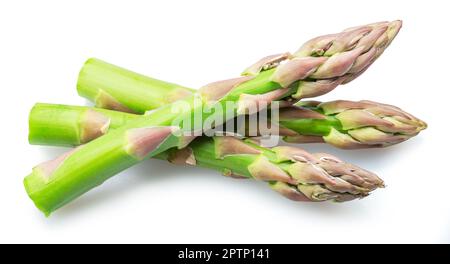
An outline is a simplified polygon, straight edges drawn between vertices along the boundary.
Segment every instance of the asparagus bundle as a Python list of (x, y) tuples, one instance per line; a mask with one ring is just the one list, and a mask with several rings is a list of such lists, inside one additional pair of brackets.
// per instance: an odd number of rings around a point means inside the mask
[[(278, 126), (280, 135), (288, 142), (295, 143), (325, 142), (339, 148), (349, 149), (373, 147), (383, 147), (402, 142), (416, 135), (422, 130), (426, 128), (426, 123), (394, 106), (373, 102), (366, 101), (356, 102), (340, 100), (326, 103), (312, 102), (300, 102), (296, 105), (289, 105), (281, 109)], [(77, 87), (80, 94), (94, 101), (98, 107), (120, 110), (128, 112), (142, 112), (164, 104), (168, 104), (177, 98), (188, 96), (194, 90), (144, 76), (91, 57), (84, 65), (80, 73)], [(304, 96), (312, 93), (304, 91)], [(114, 97), (105, 94), (114, 93)], [(109, 97), (109, 101), (104, 99)]]
[[(378, 187), (383, 187), (383, 181), (374, 174), (350, 164), (346, 163), (331, 155), (322, 153), (310, 154), (300, 148), (286, 147), (265, 148), (260, 146), (252, 140), (241, 140), (231, 137), (199, 137), (183, 149), (170, 149), (154, 157), (167, 160), (175, 164), (197, 165), (203, 167), (215, 169), (227, 176), (242, 178), (251, 178), (268, 181), (271, 188), (292, 200), (299, 201), (320, 201), (331, 200), (339, 202), (351, 200), (365, 196)], [(89, 107), (46, 104), (37, 103), (33, 108), (30, 114), (30, 143), (37, 144), (66, 145), (77, 145), (85, 135), (96, 136), (114, 130), (138, 117), (133, 114)], [(52, 131), (51, 135), (46, 131)]]
[[(391, 23), (385, 22), (354, 28), (341, 33), (320, 37), (307, 42), (295, 55), (285, 54), (266, 57), (247, 69), (244, 77), (213, 83), (202, 88), (193, 95), (167, 106), (162, 106), (145, 117), (140, 117), (109, 133), (71, 151), (54, 160), (35, 167), (32, 173), (25, 178), (24, 182), (26, 190), (37, 207), (47, 215), (123, 170), (147, 158), (155, 156), (170, 148), (176, 147), (181, 148), (186, 146), (194, 137), (181, 133), (192, 131), (184, 125), (172, 126), (173, 121), (179, 117), (180, 113), (174, 113), (173, 108), (183, 107), (188, 104), (191, 111), (184, 112), (180, 116), (190, 119), (196, 111), (200, 111), (203, 121), (218, 115), (212, 109), (220, 105), (229, 119), (249, 112), (249, 104), (258, 104), (268, 102), (291, 95), (296, 96), (302, 91), (305, 84), (314, 86), (318, 93), (323, 93), (322, 82), (327, 82), (333, 88), (338, 84), (351, 81), (364, 71), (382, 52), (390, 43), (400, 29), (401, 23), (396, 21)], [(237, 103), (236, 107), (226, 107), (229, 102)], [(200, 98), (202, 103), (197, 105), (195, 98)]]

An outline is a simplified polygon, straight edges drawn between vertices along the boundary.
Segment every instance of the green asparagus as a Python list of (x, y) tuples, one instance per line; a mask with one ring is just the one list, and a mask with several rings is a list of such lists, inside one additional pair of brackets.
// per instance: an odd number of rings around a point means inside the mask
[[(280, 127), (279, 134), (284, 136), (285, 141), (295, 143), (325, 142), (340, 148), (349, 149), (386, 146), (401, 142), (417, 134), (421, 130), (426, 128), (426, 123), (406, 112), (394, 106), (370, 101), (353, 101), (340, 100), (327, 102), (306, 101), (281, 109), (279, 120)], [(107, 133), (109, 129), (115, 129), (138, 117), (139, 115), (96, 108), (45, 104), (36, 104), (30, 113), (29, 128), (29, 144), (44, 145), (77, 146), (87, 142)]]
[[(364, 101), (360, 102), (340, 101), (319, 104), (314, 102), (300, 102), (297, 106), (283, 101), (288, 106), (281, 109), (280, 121), (277, 125), (280, 135), (288, 142), (297, 143), (326, 142), (336, 147), (347, 149), (375, 147), (384, 147), (399, 143), (416, 135), (422, 130), (426, 128), (426, 124), (422, 121), (396, 107), (380, 103)], [(144, 76), (91, 57), (85, 64), (80, 72), (77, 87), (80, 94), (94, 101), (98, 107), (113, 109), (133, 109), (134, 112), (141, 113), (172, 102), (174, 98), (178, 99), (191, 95), (195, 90)], [(296, 99), (319, 95), (317, 91), (327, 91), (333, 86), (323, 89), (323, 84), (329, 80), (315, 82), (315, 88), (296, 93)], [(335, 105), (341, 105), (339, 109), (331, 111), (327, 110)], [(303, 82), (303, 87), (312, 87), (312, 82)], [(110, 98), (113, 103), (105, 103), (105, 94)], [(361, 124), (348, 126), (349, 122), (358, 122), (357, 118)], [(319, 82), (323, 82), (321, 86), (317, 86)]]
[[(325, 78), (317, 78), (305, 79), (297, 83), (296, 93), (292, 95), (295, 99), (316, 97), (332, 90), (340, 84), (347, 83), (361, 74), (382, 54), (396, 36), (402, 25), (401, 21), (395, 21), (390, 23), (385, 22), (375, 23), (370, 25), (348, 29), (341, 33), (322, 36), (312, 39), (306, 43), (293, 55), (297, 58), (313, 56), (317, 57), (324, 56), (333, 58), (323, 65), (315, 74)], [(142, 75), (91, 57), (80, 70), (77, 85), (78, 94), (94, 102), (97, 107), (121, 111), (138, 113), (142, 114), (147, 111), (175, 101), (193, 94), (196, 90)], [(243, 75), (254, 75), (265, 69), (276, 66), (288, 58), (293, 57), (288, 52), (265, 57), (244, 71)], [(344, 53), (350, 49), (354, 49), (353, 53)], [(341, 64), (340, 60), (348, 60)], [(342, 67), (331, 69), (337, 65)], [(356, 56), (355, 61), (352, 56)]]
[[(191, 132), (194, 130), (185, 123), (173, 126), (173, 120), (193, 120), (196, 112), (200, 112), (202, 125), (206, 120), (213, 119), (220, 115), (212, 110), (219, 106), (225, 110), (219, 114), (231, 119), (238, 115), (249, 113), (249, 104), (259, 104), (298, 94), (303, 84), (337, 77), (340, 83), (352, 80), (368, 67), (392, 40), (402, 25), (399, 21), (389, 23), (385, 22), (359, 27), (329, 36), (321, 37), (309, 42), (293, 55), (288, 54), (267, 57), (247, 69), (244, 77), (213, 83), (202, 88), (192, 96), (161, 107), (146, 116), (140, 117), (109, 133), (75, 149), (49, 162), (36, 166), (30, 175), (25, 178), (24, 183), (27, 193), (39, 209), (47, 215), (100, 184), (114, 175), (146, 159), (157, 155), (173, 147), (184, 148), (194, 139)], [(190, 111), (176, 112), (172, 110), (183, 108), (188, 104)], [(232, 107), (228, 106), (230, 102), (235, 103)], [(199, 97), (202, 104), (197, 104)]]

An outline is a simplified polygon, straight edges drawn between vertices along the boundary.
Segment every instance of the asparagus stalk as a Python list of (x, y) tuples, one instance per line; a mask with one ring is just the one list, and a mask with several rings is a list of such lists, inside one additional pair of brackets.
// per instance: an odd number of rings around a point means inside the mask
[[(386, 146), (401, 142), (413, 136), (426, 127), (425, 123), (406, 112), (394, 106), (370, 101), (353, 101), (339, 100), (327, 102), (306, 101), (294, 106), (285, 107), (280, 110), (279, 122), (281, 127), (280, 134), (284, 136), (285, 141), (296, 143), (326, 142), (340, 148), (348, 149)], [(29, 127), (29, 144), (44, 145), (76, 146), (90, 141), (139, 117), (139, 115), (97, 108), (75, 106), (44, 104), (36, 104), (30, 112)]]
[[(298, 94), (302, 82), (312, 80), (317, 81), (335, 78), (341, 83), (350, 81), (369, 65), (392, 40), (402, 24), (398, 21), (390, 23), (386, 22), (354, 28), (335, 35), (323, 37), (309, 42), (293, 55), (288, 54), (266, 57), (247, 69), (244, 77), (222, 81), (207, 85), (190, 97), (177, 101), (170, 105), (162, 106), (146, 116), (140, 117), (113, 131), (73, 150), (53, 160), (36, 166), (30, 175), (25, 178), (24, 183), (27, 193), (41, 211), (48, 215), (118, 173), (146, 159), (157, 155), (173, 147), (184, 148), (194, 137), (186, 133), (193, 130), (185, 123), (176, 126), (172, 126), (174, 120), (192, 120), (198, 111), (201, 115), (201, 121), (214, 119), (219, 114), (213, 111), (219, 105), (227, 119), (243, 114), (247, 114), (249, 110), (248, 106), (272, 101), (294, 94)], [(182, 113), (174, 112), (173, 109), (183, 109), (188, 105), (190, 110)]]
[[(315, 97), (327, 93), (340, 84), (344, 84), (354, 79), (367, 69), (384, 51), (394, 39), (401, 27), (401, 21), (395, 21), (390, 23), (382, 22), (360, 27), (348, 29), (341, 33), (322, 36), (312, 39), (306, 43), (293, 55), (297, 58), (313, 56), (318, 57), (333, 57), (327, 64), (322, 65), (315, 75), (328, 75), (328, 79), (317, 78), (305, 79), (296, 83), (297, 88), (293, 98), (298, 99)], [(142, 114), (149, 110), (155, 109), (161, 106), (192, 95), (196, 90), (142, 75), (108, 63), (93, 57), (86, 61), (79, 74), (77, 88), (79, 95), (93, 101), (97, 107), (115, 110)], [(269, 56), (264, 58), (244, 71), (242, 75), (253, 75), (258, 73), (261, 69), (275, 66), (292, 55), (285, 53)], [(338, 60), (347, 60), (339, 64), (343, 67), (333, 69), (328, 66), (335, 66)], [(351, 53), (344, 53), (351, 49), (355, 50)]]
[[(238, 178), (251, 178), (268, 181), (271, 188), (292, 200), (299, 201), (323, 201), (330, 200), (341, 202), (363, 197), (378, 187), (383, 187), (383, 181), (374, 174), (350, 164), (346, 163), (331, 155), (322, 153), (310, 154), (300, 148), (286, 147), (264, 148), (250, 140), (241, 140), (230, 137), (199, 137), (186, 147), (182, 149), (173, 148), (155, 156), (154, 158), (163, 159), (176, 164), (186, 164), (215, 169), (227, 176)], [(65, 145), (75, 145), (80, 141), (82, 133), (99, 136), (98, 131), (107, 132), (118, 128), (127, 122), (134, 120), (137, 115), (114, 111), (88, 107), (47, 104), (38, 103), (34, 106), (30, 114), (30, 142), (42, 144)], [(45, 131), (53, 131), (50, 136)]]

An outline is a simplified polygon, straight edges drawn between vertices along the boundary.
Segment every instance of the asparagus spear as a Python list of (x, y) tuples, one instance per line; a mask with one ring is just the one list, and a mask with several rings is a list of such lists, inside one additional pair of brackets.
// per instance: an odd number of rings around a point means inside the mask
[[(161, 107), (144, 117), (140, 117), (113, 131), (65, 154), (52, 161), (36, 166), (24, 180), (26, 191), (37, 207), (47, 215), (100, 184), (109, 178), (147, 158), (155, 156), (172, 147), (185, 147), (194, 137), (186, 134), (193, 130), (184, 123), (177, 126), (172, 126), (174, 120), (192, 120), (195, 113), (200, 112), (202, 121), (214, 119), (219, 114), (213, 110), (220, 106), (227, 119), (243, 114), (247, 114), (249, 110), (248, 106), (268, 102), (294, 94), (298, 94), (303, 82), (309, 80), (319, 81), (334, 78), (343, 82), (351, 80), (372, 63), (374, 58), (389, 44), (400, 28), (401, 23), (396, 21), (391, 23), (386, 22), (354, 28), (339, 34), (319, 38), (308, 42), (295, 55), (285, 54), (267, 57), (245, 70), (246, 76), (214, 83), (202, 88), (192, 96)], [(174, 112), (173, 109), (183, 109), (188, 103), (190, 111)]]
[[(286, 147), (264, 148), (250, 140), (242, 140), (230, 137), (199, 137), (186, 147), (182, 149), (173, 148), (155, 156), (154, 158), (164, 159), (175, 164), (181, 164), (196, 165), (217, 170), (228, 176), (236, 178), (251, 178), (268, 181), (271, 188), (292, 200), (299, 201), (323, 201), (330, 200), (341, 202), (363, 197), (378, 187), (383, 187), (383, 181), (374, 174), (350, 164), (346, 163), (331, 155), (322, 153), (310, 154), (300, 148)], [(30, 142), (35, 143), (57, 145), (77, 145), (83, 141), (83, 135), (96, 136), (118, 128), (127, 122), (134, 120), (137, 115), (89, 107), (46, 104), (39, 103), (34, 106), (30, 114)], [(46, 131), (53, 131), (49, 135)]]
[[(413, 136), (426, 127), (425, 123), (406, 112), (394, 106), (370, 101), (362, 101), (358, 102), (342, 100), (328, 102), (306, 101), (294, 106), (286, 107), (280, 110), (279, 122), (282, 127), (280, 132), (287, 142), (301, 143), (318, 142), (326, 142), (337, 147), (348, 149), (367, 147), (378, 147), (390, 145), (401, 142)], [(29, 140), (30, 144), (45, 145), (77, 146), (90, 141), (139, 117), (139, 115), (96, 108), (77, 106), (43, 104), (37, 103), (30, 112), (29, 127)]]
[[(315, 74), (326, 79), (312, 77), (296, 83), (297, 87), (296, 93), (291, 96), (296, 99), (309, 98), (318, 96), (327, 93), (340, 84), (346, 83), (360, 75), (381, 55), (397, 34), (401, 27), (401, 21), (395, 21), (390, 23), (382, 22), (355, 28), (351, 28), (339, 34), (334, 34), (317, 37), (307, 42), (293, 55), (297, 58), (313, 56), (318, 57), (333, 57), (328, 63), (323, 65)], [(108, 63), (98, 59), (92, 58), (86, 61), (79, 74), (77, 88), (78, 94), (96, 103), (97, 107), (115, 110), (142, 114), (148, 110), (152, 110), (193, 94), (196, 90), (190, 88), (148, 77)], [(263, 68), (269, 68), (277, 65), (291, 55), (287, 53), (269, 56), (264, 58), (244, 71), (243, 75), (255, 75)], [(328, 66), (335, 66), (341, 60), (347, 61), (339, 64), (343, 67), (333, 69)], [(354, 49), (352, 53), (344, 53), (350, 49)]]

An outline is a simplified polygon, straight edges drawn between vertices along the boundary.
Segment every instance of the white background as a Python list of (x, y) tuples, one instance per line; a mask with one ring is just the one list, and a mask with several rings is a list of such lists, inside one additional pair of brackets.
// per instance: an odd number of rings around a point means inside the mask
[[(0, 58), (1, 120), (0, 242), (112, 242), (189, 243), (194, 242), (255, 243), (367, 242), (450, 243), (449, 160), (449, 95), (449, 18), (447, 1), (258, 1), (98, 1), (16, 1), (0, 2)], [(87, 104), (86, 100), (78, 98), (75, 87), (78, 72), (85, 60), (93, 56), (147, 75), (197, 88), (212, 81), (236, 76), (244, 68), (266, 54), (296, 50), (305, 40), (318, 35), (337, 32), (348, 27), (377, 21), (403, 19), (405, 24), (397, 38), (380, 59), (361, 78), (325, 96), (320, 100), (343, 99), (368, 99), (395, 104), (427, 121), (430, 127), (417, 137), (403, 144), (386, 149), (354, 151), (345, 151), (322, 145), (304, 145), (307, 150), (329, 152), (377, 173), (386, 181), (388, 186), (365, 199), (344, 204), (324, 203), (307, 204), (291, 202), (271, 191), (261, 182), (232, 180), (207, 169), (176, 167), (163, 161), (148, 161), (128, 170), (47, 218), (35, 209), (25, 192), (21, 182), (34, 165), (63, 153), (66, 149), (32, 146), (27, 143), (27, 114), (35, 102)]]

